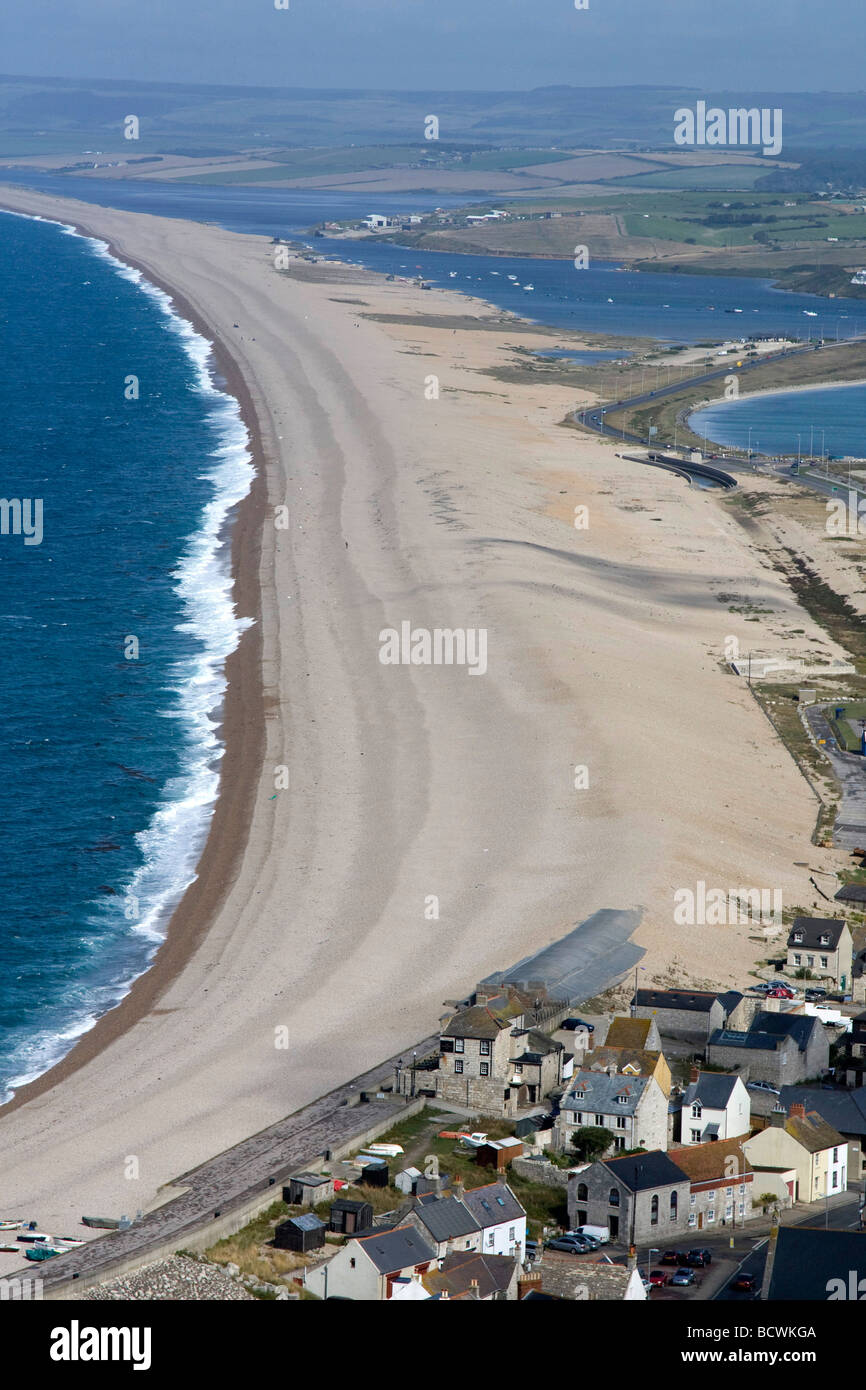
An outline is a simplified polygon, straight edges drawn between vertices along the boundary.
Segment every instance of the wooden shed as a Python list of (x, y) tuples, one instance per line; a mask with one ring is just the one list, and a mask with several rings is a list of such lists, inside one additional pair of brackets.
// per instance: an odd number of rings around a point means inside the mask
[(516, 1136), (502, 1139), (488, 1141), (479, 1147), (476, 1154), (476, 1160), (479, 1165), (495, 1167), (499, 1172), (505, 1171), (508, 1165), (514, 1158), (522, 1155), (524, 1151), (524, 1144)]
[(373, 1218), (373, 1206), (367, 1202), (343, 1198), (338, 1198), (331, 1207), (329, 1227), (331, 1231), (349, 1235), (372, 1226)]
[(275, 1228), (274, 1244), (276, 1248), (305, 1253), (321, 1248), (325, 1243), (325, 1224), (313, 1213), (306, 1213), (286, 1219)]
[(384, 1159), (377, 1160), (371, 1159), (363, 1165), (358, 1183), (374, 1187), (384, 1187), (388, 1185), (389, 1179), (389, 1165)]

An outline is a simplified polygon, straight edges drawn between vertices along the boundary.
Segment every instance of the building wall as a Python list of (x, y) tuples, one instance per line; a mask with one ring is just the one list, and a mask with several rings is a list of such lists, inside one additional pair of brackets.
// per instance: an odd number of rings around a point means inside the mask
[(725, 1017), (722, 1006), (715, 1001), (708, 1013), (674, 1009), (664, 1009), (647, 1006), (636, 1006), (633, 1013), (636, 1017), (654, 1019), (660, 1034), (664, 1037), (703, 1044), (715, 1029), (724, 1026)]
[(753, 1217), (754, 1176), (750, 1173), (730, 1179), (721, 1178), (714, 1184), (692, 1184), (689, 1200), (689, 1228), (692, 1232), (701, 1231), (711, 1232), (717, 1227), (736, 1227)]
[[(800, 1202), (809, 1203), (823, 1200), (825, 1196), (844, 1191), (847, 1178), (847, 1145), (843, 1143), (837, 1146), (837, 1156), (834, 1161), (832, 1149), (812, 1155), (781, 1127), (771, 1126), (744, 1142), (743, 1148), (755, 1169), (792, 1169), (796, 1172), (798, 1187), (797, 1198)], [(835, 1186), (828, 1187), (828, 1182), (834, 1175), (837, 1181)], [(764, 1180), (759, 1173), (755, 1176), (759, 1182)]]
[(796, 1083), (819, 1076), (829, 1063), (829, 1044), (820, 1026), (815, 1031), (806, 1052), (801, 1052), (792, 1040), (787, 1039), (774, 1051), (759, 1049), (743, 1048), (714, 1044), (708, 1048), (708, 1059), (712, 1065), (739, 1072), (745, 1079), (766, 1080), (777, 1086)]
[[(708, 1127), (714, 1124), (719, 1126), (717, 1138), (721, 1141), (747, 1134), (750, 1128), (750, 1103), (748, 1091), (739, 1077), (725, 1109), (717, 1109), (703, 1106), (700, 1118), (693, 1118), (691, 1104), (683, 1104), (681, 1115), (681, 1141), (685, 1146), (706, 1141), (703, 1137)], [(701, 1137), (694, 1139), (691, 1134), (695, 1130), (699, 1131)]]
[[(581, 1224), (580, 1214), (586, 1210), (586, 1224), (602, 1226), (610, 1230), (610, 1217), (618, 1218), (618, 1229), (610, 1238), (627, 1244), (633, 1237), (637, 1243), (660, 1243), (688, 1230), (689, 1200), (689, 1181), (684, 1177), (682, 1183), (638, 1194), (636, 1198), (599, 1162), (570, 1179), (568, 1195), (569, 1220), (571, 1228)], [(653, 1222), (652, 1201), (654, 1195), (658, 1196), (658, 1222)], [(586, 1184), (589, 1193), (585, 1201), (578, 1196), (581, 1182)], [(676, 1193), (676, 1216), (671, 1218), (671, 1191)], [(619, 1194), (619, 1206), (610, 1202), (612, 1189)], [(632, 1220), (633, 1202), (635, 1207), (633, 1229)]]
[(525, 1216), (487, 1228), (483, 1232), (483, 1242), (479, 1247), (486, 1254), (493, 1254), (520, 1257), (525, 1249), (526, 1233), (526, 1220)]
[[(592, 1107), (582, 1111), (562, 1108), (556, 1122), (557, 1144), (561, 1152), (568, 1151), (575, 1133), (582, 1127), (605, 1127), (611, 1131), (611, 1155), (619, 1148), (627, 1150), (638, 1147), (666, 1150), (668, 1145), (668, 1101), (655, 1078), (648, 1078), (646, 1086), (633, 1115), (597, 1112)], [(591, 1107), (591, 1101), (587, 1097), (586, 1106)], [(603, 1126), (597, 1126), (600, 1117)]]
[(306, 1271), (304, 1285), (321, 1298), (336, 1296), (348, 1298), (359, 1301), (379, 1301), (384, 1298), (385, 1283), (368, 1257), (359, 1251), (355, 1242), (350, 1241), (328, 1262)]
[(803, 967), (808, 968), (814, 978), (831, 979), (839, 986), (844, 976), (847, 990), (851, 988), (853, 956), (851, 933), (846, 928), (841, 937), (837, 951), (810, 947), (804, 944), (789, 946), (787, 957), (787, 968), (792, 973)]

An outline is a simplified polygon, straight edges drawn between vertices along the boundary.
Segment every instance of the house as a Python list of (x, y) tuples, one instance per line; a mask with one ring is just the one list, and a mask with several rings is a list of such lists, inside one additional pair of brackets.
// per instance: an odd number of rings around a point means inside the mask
[(712, 1065), (739, 1070), (746, 1080), (765, 1080), (778, 1087), (818, 1077), (827, 1069), (829, 1061), (829, 1044), (823, 1024), (817, 1017), (791, 1012), (760, 1011), (756, 1015), (748, 1031), (718, 1029), (711, 1035), (706, 1057)]
[(689, 1230), (690, 1196), (690, 1179), (664, 1152), (655, 1151), (644, 1154), (601, 1160), (569, 1176), (568, 1189), (569, 1224), (572, 1229), (585, 1224), (607, 1227), (611, 1240), (632, 1244), (665, 1242)]
[[(838, 1040), (834, 1072), (837, 1082), (848, 1087), (859, 1088), (863, 1086), (866, 1075), (866, 1013), (860, 1013), (851, 1020), (851, 1029)], [(855, 964), (855, 973), (861, 963), (859, 959)]]
[(335, 1297), (367, 1302), (390, 1300), (396, 1281), (410, 1280), (415, 1275), (424, 1275), (436, 1258), (435, 1248), (415, 1226), (406, 1225), (395, 1229), (376, 1231), (366, 1236), (351, 1238), (330, 1260), (304, 1271), (304, 1286), (323, 1299)]
[(452, 1300), (458, 1298), (479, 1301), (517, 1301), (520, 1264), (516, 1259), (507, 1256), (471, 1251), (455, 1251), (440, 1261), (422, 1277), (422, 1283), (431, 1296)]
[(847, 923), (841, 919), (829, 919), (798, 917), (793, 922), (787, 943), (787, 968), (789, 972), (808, 971), (809, 975), (800, 978), (830, 979), (841, 992), (850, 992), (852, 979), (853, 943)]
[(621, 1076), (653, 1076), (666, 1097), (670, 1096), (672, 1082), (670, 1068), (662, 1052), (619, 1046), (605, 1045), (596, 1049), (584, 1061), (584, 1069), (610, 1072), (612, 1067)]
[(688, 990), (638, 989), (632, 999), (633, 1014), (637, 1018), (655, 1020), (661, 1036), (704, 1046), (714, 1030), (727, 1027), (735, 1027), (744, 1020), (749, 1007), (742, 994), (736, 991), (721, 993)]
[(799, 1226), (780, 1226), (771, 1242), (766, 1264), (762, 1296), (767, 1301), (863, 1301), (866, 1297), (866, 1232)]
[(443, 1027), (440, 1036), (438, 1067), (435, 1073), (435, 1098), (490, 1114), (516, 1116), (520, 1107), (535, 1104), (561, 1082), (564, 1047), (538, 1030), (524, 1026), (523, 1005), (516, 993), (458, 1010)]
[(567, 1301), (645, 1301), (647, 1296), (637, 1268), (583, 1257), (578, 1260), (568, 1254), (547, 1250), (534, 1267), (534, 1272), (541, 1274), (541, 1291), (550, 1296)]
[(742, 1138), (730, 1138), (690, 1145), (669, 1151), (669, 1158), (688, 1176), (690, 1183), (688, 1226), (695, 1232), (718, 1226), (738, 1226), (753, 1216), (754, 1176), (752, 1166), (742, 1148)]
[(724, 1073), (702, 1072), (693, 1066), (690, 1083), (676, 1103), (679, 1124), (675, 1123), (675, 1136), (681, 1145), (696, 1144), (735, 1138), (750, 1133), (750, 1097), (740, 1075)]
[(847, 1187), (847, 1146), (842, 1136), (815, 1112), (807, 1113), (803, 1103), (794, 1103), (787, 1116), (782, 1111), (771, 1113), (769, 1126), (743, 1141), (742, 1148), (762, 1183), (766, 1180), (766, 1191), (773, 1190), (795, 1202), (811, 1203), (845, 1191)]
[(791, 1087), (785, 1086), (777, 1099), (780, 1106), (789, 1112), (793, 1104), (802, 1103), (808, 1113), (815, 1112), (829, 1125), (839, 1133), (848, 1145), (848, 1176), (850, 1181), (859, 1181), (866, 1176), (866, 1090), (846, 1091), (821, 1087)]
[(448, 1195), (431, 1194), (414, 1199), (412, 1207), (398, 1218), (400, 1224), (408, 1223), (416, 1226), (436, 1250), (437, 1256), (442, 1257), (456, 1250), (472, 1250), (521, 1258), (526, 1243), (526, 1212), (505, 1182), (501, 1180), (469, 1191), (457, 1179)]
[(652, 1051), (660, 1051), (661, 1043), (658, 1025), (654, 1018), (618, 1016), (611, 1019), (605, 1039), (605, 1045), (609, 1047), (628, 1048)]
[(641, 1147), (648, 1149), (663, 1149), (667, 1147), (667, 1098), (653, 1076), (623, 1076), (611, 1068), (607, 1073), (584, 1069), (577, 1072), (560, 1103), (560, 1112), (555, 1122), (555, 1148), (567, 1153), (578, 1130), (584, 1127), (602, 1127), (611, 1130), (611, 1148), (617, 1150)]

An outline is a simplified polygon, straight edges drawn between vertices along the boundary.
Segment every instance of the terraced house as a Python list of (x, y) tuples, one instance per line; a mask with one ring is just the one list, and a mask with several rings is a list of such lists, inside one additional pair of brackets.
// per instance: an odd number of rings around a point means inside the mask
[(688, 1227), (694, 1231), (710, 1229), (716, 1226), (735, 1227), (752, 1218), (754, 1179), (752, 1166), (742, 1148), (743, 1138), (732, 1138), (669, 1150), (669, 1157), (689, 1178), (690, 1186), (688, 1216)]
[(668, 1140), (668, 1099), (654, 1076), (622, 1075), (612, 1063), (607, 1073), (583, 1069), (576, 1074), (560, 1104), (560, 1112), (555, 1125), (555, 1145), (562, 1152), (569, 1150), (576, 1133), (583, 1127), (607, 1128), (611, 1135), (611, 1148), (614, 1152), (641, 1147), (648, 1149), (666, 1149)]

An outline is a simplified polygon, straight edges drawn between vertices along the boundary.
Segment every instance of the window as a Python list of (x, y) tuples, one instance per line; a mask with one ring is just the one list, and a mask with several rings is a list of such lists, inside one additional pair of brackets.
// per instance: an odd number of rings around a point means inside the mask
[(807, 957), (807, 963), (810, 967), (814, 965), (814, 956), (810, 954)]
[(838, 1147), (834, 1147), (833, 1152), (832, 1161), (834, 1164), (838, 1163), (838, 1154), (839, 1152)]
[(609, 1205), (617, 1208), (620, 1204), (620, 1193), (618, 1188), (615, 1187), (610, 1189), (609, 1194)]
[(356, 1261), (354, 1257), (351, 1257), (349, 1262), (351, 1268), (355, 1268), (356, 1266)]
[(702, 1108), (699, 1102), (692, 1105), (692, 1117), (697, 1119), (701, 1118), (702, 1112)]
[(821, 956), (821, 966), (826, 969), (828, 966), (828, 956)]
[(696, 1129), (691, 1129), (691, 1142), (696, 1144), (700, 1142), (701, 1136), (700, 1130)]
[(626, 1105), (628, 1102), (628, 1095), (620, 1095), (616, 1097), (618, 1105)]
[(490, 1067), (489, 1063), (482, 1062), (480, 1065), (480, 1074), (482, 1077), (486, 1077), (490, 1075)]
[(514, 1242), (516, 1235), (516, 1228), (513, 1226), (509, 1228), (508, 1238), (510, 1242)]
[(573, 1098), (578, 1101), (583, 1101), (585, 1097), (585, 1093), (583, 1089), (576, 1089), (573, 1094)]
[(651, 1225), (657, 1225), (659, 1220), (659, 1199), (657, 1194), (654, 1194), (651, 1201)]
[(487, 1242), (489, 1247), (493, 1247), (495, 1244), (495, 1231), (491, 1230), (488, 1234), (488, 1240)]
[(800, 953), (794, 953), (794, 959), (795, 965), (800, 966), (802, 962), (802, 957)]
[(707, 1212), (707, 1222), (714, 1222), (715, 1218), (715, 1212), (714, 1208), (709, 1208)]
[(819, 946), (824, 947), (828, 947), (830, 943), (829, 937), (826, 933), (822, 933), (819, 938)]
[(584, 1182), (577, 1185), (577, 1200), (580, 1202), (588, 1201), (588, 1185)]
[(678, 1195), (676, 1191), (672, 1191), (670, 1195), (670, 1218), (673, 1222), (677, 1220), (678, 1210)]
[(616, 1116), (616, 1122), (617, 1128), (622, 1129), (626, 1129), (628, 1121), (626, 1116)]
[(731, 1200), (733, 1196), (733, 1187), (731, 1186), (726, 1189), (726, 1199)]
[(688, 1222), (689, 1227), (694, 1227), (697, 1223), (697, 1216), (693, 1213), (689, 1215)]
[(744, 1183), (740, 1184), (739, 1192), (741, 1196), (745, 1195), (746, 1188)]
[(440, 1042), (440, 1049), (442, 1053), (452, 1053), (454, 1050), (454, 1044), (452, 1039), (447, 1039), (443, 1038)]
[(708, 1193), (708, 1201), (712, 1203), (715, 1201), (716, 1196), (716, 1192), (717, 1191), (713, 1190)]
[(745, 1203), (740, 1201), (739, 1206), (739, 1214), (743, 1217), (745, 1210)]
[(599, 1127), (605, 1127), (605, 1116), (597, 1114), (595, 1116), (595, 1125)]
[(792, 938), (795, 943), (802, 943), (804, 939), (804, 935), (803, 932), (798, 930), (799, 931), (794, 932)]
[(480, 1040), (480, 1055), (485, 1056), (491, 1056), (491, 1044), (490, 1040)]
[(464, 1065), (462, 1060), (456, 1060), (454, 1070), (455, 1068), (455, 1074), (462, 1074), (464, 1069)]
[(696, 1194), (691, 1192), (690, 1199), (690, 1205), (695, 1207), (696, 1201)]
[(626, 1140), (622, 1137), (616, 1137), (614, 1141), (614, 1146), (616, 1150), (624, 1150), (626, 1145)]
[(464, 1053), (465, 1049), (465, 1041), (461, 1038), (456, 1038), (454, 1041), (454, 1049), (456, 1053)]
[(576, 1112), (576, 1125), (583, 1125), (583, 1112)]

